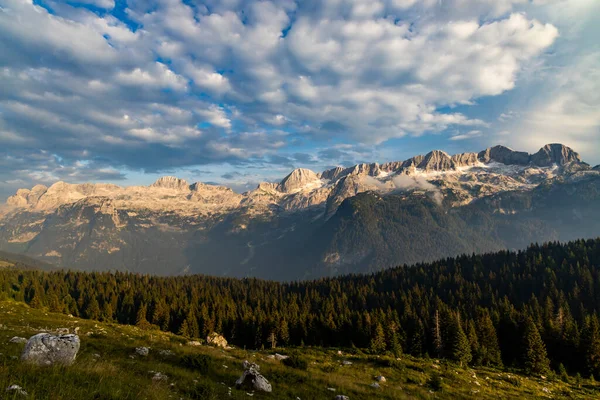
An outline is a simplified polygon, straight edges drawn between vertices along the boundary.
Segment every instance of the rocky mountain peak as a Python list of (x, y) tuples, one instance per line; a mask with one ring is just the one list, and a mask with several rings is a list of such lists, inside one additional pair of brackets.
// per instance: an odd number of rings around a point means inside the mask
[(573, 162), (582, 162), (579, 154), (570, 148), (564, 145), (556, 143), (548, 144), (544, 146), (535, 154), (531, 155), (531, 163), (537, 166), (545, 167), (546, 166), (550, 166), (554, 164), (561, 166)]
[(425, 156), (421, 162), (417, 167), (426, 171), (442, 171), (446, 170), (453, 169), (453, 164), (452, 159), (446, 152), (438, 150), (434, 150), (425, 155)]
[(189, 184), (183, 179), (171, 176), (165, 176), (160, 178), (155, 182), (150, 187), (178, 190), (189, 190)]
[(529, 154), (526, 152), (515, 151), (507, 147), (500, 145), (492, 147), (478, 153), (478, 157), (481, 162), (487, 163), (492, 162), (496, 162), (508, 165), (527, 165), (529, 162)]
[(472, 153), (466, 152), (468, 153), (463, 153), (457, 154), (452, 156), (452, 161), (455, 167), (462, 167), (475, 165), (479, 162), (477, 153)]
[(300, 189), (309, 184), (320, 180), (317, 174), (311, 170), (302, 168), (298, 168), (293, 171), (282, 180), (278, 186), (278, 190), (284, 193), (289, 193), (296, 190)]

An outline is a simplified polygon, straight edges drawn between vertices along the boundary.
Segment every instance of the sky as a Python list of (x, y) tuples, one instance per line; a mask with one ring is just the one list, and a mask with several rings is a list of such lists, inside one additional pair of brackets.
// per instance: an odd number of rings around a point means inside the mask
[(453, 154), (500, 144), (533, 153), (546, 143), (560, 142), (574, 148), (592, 166), (600, 162), (600, 1), (594, 0), (205, 0), (0, 0), (0, 201), (20, 188), (56, 182), (111, 182), (121, 185), (149, 184), (164, 175), (229, 186), (238, 191), (250, 190), (259, 182), (280, 179), (293, 168), (302, 167), (318, 171), (338, 165), (402, 160), (437, 148)]

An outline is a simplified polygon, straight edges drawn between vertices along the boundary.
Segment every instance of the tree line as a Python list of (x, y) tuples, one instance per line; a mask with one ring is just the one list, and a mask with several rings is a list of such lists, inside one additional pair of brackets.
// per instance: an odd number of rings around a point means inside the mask
[(465, 255), (433, 262), (399, 267), (368, 275), (352, 275), (308, 281), (283, 283), (253, 279), (220, 278), (197, 275), (190, 276), (162, 277), (120, 272), (37, 271), (8, 268), (0, 271), (0, 297), (27, 302), (30, 306), (92, 319), (137, 325), (142, 328), (169, 331), (191, 338), (204, 338), (212, 332), (222, 333), (233, 345), (258, 348), (275, 344), (287, 346), (359, 347), (375, 353), (402, 353), (448, 359), (466, 365), (503, 366), (519, 367), (532, 374), (545, 374), (551, 370), (600, 377), (600, 239), (533, 245), (520, 252), (504, 251), (480, 255)]

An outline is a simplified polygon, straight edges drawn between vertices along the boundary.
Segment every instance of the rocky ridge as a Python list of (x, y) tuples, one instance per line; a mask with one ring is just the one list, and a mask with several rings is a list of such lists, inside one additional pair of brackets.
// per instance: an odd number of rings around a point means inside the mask
[[(389, 229), (422, 233), (425, 242), (432, 234), (431, 227), (417, 226), (411, 204), (433, 204), (440, 209), (432, 221), (439, 221), (447, 213), (457, 215), (466, 207), (476, 210), (479, 204), (487, 205), (483, 214), (511, 215), (519, 209), (530, 209), (528, 198), (562, 182), (573, 188), (584, 199), (594, 199), (595, 182), (600, 180), (600, 167), (592, 168), (581, 160), (577, 153), (563, 145), (547, 145), (532, 155), (497, 145), (481, 152), (450, 155), (441, 151), (434, 151), (402, 161), (360, 164), (346, 168), (338, 167), (317, 173), (307, 169), (296, 169), (279, 182), (262, 182), (253, 190), (240, 194), (226, 187), (198, 182), (192, 184), (175, 177), (162, 177), (149, 186), (122, 187), (110, 184), (73, 184), (58, 182), (49, 187), (38, 185), (30, 189), (19, 189), (0, 212), (0, 250), (26, 254), (60, 266), (99, 270), (111, 268), (163, 274), (181, 274), (197, 272), (241, 276), (272, 276), (271, 265), (298, 263), (297, 277), (304, 273), (301, 268), (321, 263), (343, 267), (368, 258), (370, 242), (383, 227), (373, 226), (368, 236), (339, 250), (340, 239), (328, 249), (323, 248), (338, 230), (326, 228), (330, 222), (344, 230), (370, 200), (362, 199), (358, 208), (339, 206), (363, 194), (372, 194), (378, 203), (387, 204), (387, 199), (401, 198), (396, 210), (379, 216), (402, 226)], [(450, 232), (443, 233), (445, 224), (436, 225), (441, 243), (451, 243), (436, 256), (452, 255), (454, 250), (470, 251), (476, 237), (465, 235), (458, 244), (443, 236), (466, 230), (457, 226)], [(358, 238), (365, 225), (358, 225), (340, 236)], [(403, 262), (408, 256), (398, 255), (382, 260), (386, 263)], [(484, 251), (497, 239), (489, 238), (477, 247)], [(532, 237), (524, 230), (520, 238), (525, 246)], [(312, 252), (321, 259), (303, 261), (302, 257)], [(427, 252), (418, 253), (411, 261), (420, 260)], [(391, 248), (381, 248), (379, 254), (389, 253)], [(572, 209), (573, 216), (580, 215), (581, 209)], [(298, 246), (314, 236), (314, 241)], [(349, 220), (341, 217), (350, 211)], [(416, 249), (404, 249), (414, 254)]]
[[(234, 210), (243, 209), (250, 214), (271, 212), (275, 210), (296, 211), (312, 207), (320, 207), (331, 213), (344, 199), (365, 191), (375, 191), (385, 193), (400, 190), (444, 191), (444, 197), (449, 206), (463, 205), (484, 195), (507, 190), (528, 189), (547, 179), (555, 177), (559, 169), (576, 164), (579, 170), (596, 171), (583, 163), (577, 153), (564, 145), (548, 144), (532, 155), (502, 146), (492, 147), (478, 153), (464, 153), (453, 155), (437, 150), (402, 161), (383, 163), (359, 164), (349, 168), (338, 167), (318, 173), (302, 168), (293, 171), (278, 183), (263, 182), (254, 190), (239, 195), (227, 187), (198, 182), (191, 184), (182, 179), (170, 176), (162, 177), (149, 186), (122, 187), (111, 184), (73, 184), (58, 182), (48, 187), (39, 184), (30, 189), (19, 189), (16, 194), (8, 198), (6, 204), (14, 209), (41, 212), (52, 212), (62, 206), (83, 201), (97, 204), (100, 198), (109, 205), (104, 208), (114, 215), (114, 210), (138, 210), (171, 211), (181, 215), (203, 216), (229, 213)], [(412, 177), (413, 181), (397, 178), (400, 176)]]

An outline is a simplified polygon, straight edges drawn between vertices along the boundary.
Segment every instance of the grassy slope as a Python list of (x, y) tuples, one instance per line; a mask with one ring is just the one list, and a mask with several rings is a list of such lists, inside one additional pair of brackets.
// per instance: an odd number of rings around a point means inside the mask
[[(477, 398), (481, 399), (544, 398), (562, 398), (589, 399), (600, 395), (600, 385), (584, 380), (580, 386), (571, 377), (570, 384), (557, 380), (544, 380), (516, 375), (510, 372), (487, 369), (466, 369), (446, 363), (404, 356), (398, 359), (357, 354), (340, 356), (335, 349), (302, 348), (297, 350), (308, 363), (307, 372), (290, 368), (273, 359), (269, 359), (267, 351), (255, 352), (238, 349), (222, 350), (207, 346), (194, 347), (186, 345), (186, 339), (168, 333), (143, 331), (135, 327), (101, 323), (33, 309), (22, 303), (3, 301), (0, 305), (0, 398), (10, 399), (25, 398), (17, 395), (7, 396), (4, 389), (13, 384), (21, 385), (29, 394), (28, 399), (216, 399), (249, 399), (248, 392), (234, 389), (234, 382), (242, 372), (241, 363), (244, 359), (253, 360), (261, 366), (261, 371), (274, 387), (271, 394), (256, 393), (253, 398), (288, 399), (333, 399), (336, 394), (346, 394), (351, 400), (379, 398), (386, 399)], [(29, 337), (41, 331), (80, 326), (81, 347), (75, 364), (69, 367), (35, 367), (23, 364), (17, 359), (24, 345), (7, 342), (14, 336)], [(184, 367), (181, 361), (182, 355), (208, 355), (212, 360), (208, 371), (203, 373)], [(428, 388), (427, 381), (431, 375), (438, 373), (442, 376), (442, 390), (433, 392)], [(133, 357), (135, 346), (147, 346), (151, 349), (149, 357)], [(370, 388), (373, 377), (382, 374), (387, 378), (381, 389)], [(153, 382), (151, 371), (159, 371), (169, 376), (167, 381)], [(159, 350), (171, 350), (174, 354), (170, 356), (159, 356)], [(353, 365), (341, 366), (341, 360), (351, 360)], [(277, 349), (281, 353), (289, 353), (293, 349)], [(336, 388), (336, 392), (327, 391), (329, 387)]]

